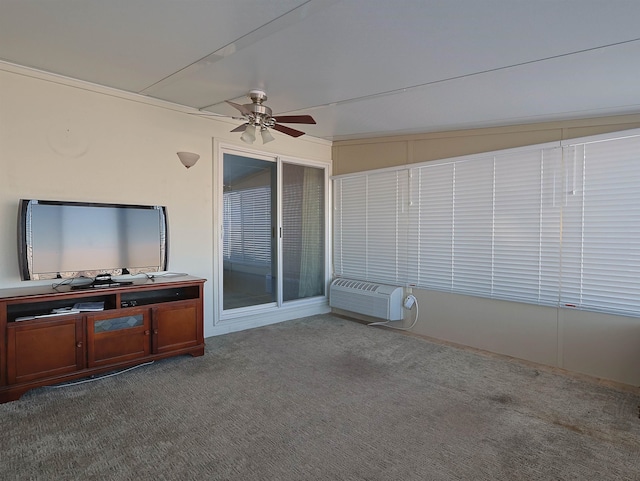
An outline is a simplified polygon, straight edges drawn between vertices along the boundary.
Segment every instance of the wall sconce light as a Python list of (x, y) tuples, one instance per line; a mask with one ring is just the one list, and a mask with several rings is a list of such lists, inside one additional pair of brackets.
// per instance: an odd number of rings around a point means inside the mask
[(194, 165), (195, 165), (198, 160), (200, 157), (200, 155), (195, 153), (187, 152), (177, 152), (177, 154), (179, 158), (181, 163), (188, 169)]

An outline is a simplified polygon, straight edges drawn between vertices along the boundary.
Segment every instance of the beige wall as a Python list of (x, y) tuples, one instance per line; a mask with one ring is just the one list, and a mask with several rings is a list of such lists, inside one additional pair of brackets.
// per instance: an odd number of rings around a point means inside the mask
[[(640, 386), (640, 319), (581, 311), (568, 308), (554, 308), (454, 294), (424, 290), (413, 288), (413, 294), (418, 300), (419, 311), (418, 322), (410, 331), (420, 335), (482, 350), (509, 356), (598, 378), (634, 386)], [(413, 324), (415, 309), (405, 313), (405, 320), (390, 324), (395, 327), (406, 328)], [(380, 320), (340, 310), (333, 310), (337, 313), (368, 321)]]
[[(212, 120), (188, 114), (184, 108), (120, 92), (0, 63), (0, 288), (21, 286), (17, 260), (16, 223), (19, 198), (30, 198), (167, 205), (169, 221), (169, 270), (208, 278), (205, 288), (205, 336), (213, 334), (213, 304), (214, 253), (216, 249), (213, 185), (217, 180), (215, 139), (226, 144), (244, 146), (236, 133), (228, 133), (237, 125), (238, 121)], [(306, 137), (295, 139), (276, 133), (276, 140), (266, 146), (254, 145), (253, 149), (330, 163), (331, 145), (325, 141)], [(197, 164), (188, 170), (178, 160), (177, 151), (197, 152), (201, 157)]]
[(640, 128), (640, 114), (557, 122), (553, 122), (480, 129), (385, 137), (335, 142), (333, 146), (333, 175), (338, 175), (454, 157), (511, 148), (575, 138), (635, 128)]
[[(419, 320), (414, 330), (420, 334), (522, 359), (635, 386), (640, 385), (640, 319), (581, 311), (567, 308), (555, 308), (414, 289), (420, 308)], [(406, 323), (412, 320), (413, 313), (408, 313)]]
[[(413, 293), (419, 301), (419, 319), (412, 331), (427, 336), (593, 376), (636, 386), (640, 385), (640, 319), (592, 313), (571, 309), (546, 307), (423, 290), (414, 288)], [(333, 150), (333, 174), (337, 175), (498, 150), (636, 128), (640, 127), (640, 114), (622, 116), (506, 127), (334, 142)], [(400, 327), (410, 325), (415, 311), (406, 314), (405, 320), (394, 325)]]

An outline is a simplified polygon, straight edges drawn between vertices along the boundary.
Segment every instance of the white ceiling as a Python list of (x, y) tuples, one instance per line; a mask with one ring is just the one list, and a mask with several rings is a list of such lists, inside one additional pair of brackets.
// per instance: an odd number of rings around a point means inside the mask
[(317, 137), (335, 140), (404, 133), (427, 132), (640, 112), (640, 0), (141, 0), (0, 0), (0, 60), (221, 114), (238, 115), (223, 101), (250, 102), (244, 95), (251, 89), (264, 89), (268, 95), (267, 105), (277, 114), (311, 114), (318, 125), (290, 125)]

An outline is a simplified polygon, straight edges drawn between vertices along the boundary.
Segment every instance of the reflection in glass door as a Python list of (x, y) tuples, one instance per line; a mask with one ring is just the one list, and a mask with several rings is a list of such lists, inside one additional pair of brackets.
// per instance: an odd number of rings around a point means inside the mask
[(277, 302), (277, 256), (276, 231), (277, 205), (276, 162), (245, 157), (224, 153), (223, 160), (223, 310)]

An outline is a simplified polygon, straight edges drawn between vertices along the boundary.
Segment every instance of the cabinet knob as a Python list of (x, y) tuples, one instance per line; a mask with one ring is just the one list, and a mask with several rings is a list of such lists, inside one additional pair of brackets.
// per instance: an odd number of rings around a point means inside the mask
[(144, 333), (146, 334), (144, 335), (148, 335), (146, 336), (150, 335), (150, 331), (148, 330), (147, 329)]
[(156, 334), (158, 334), (158, 329), (154, 329), (154, 334), (158, 335)]
[(78, 347), (76, 348), (80, 348), (82, 347), (82, 343), (80, 340), (79, 342), (77, 342), (76, 346)]

